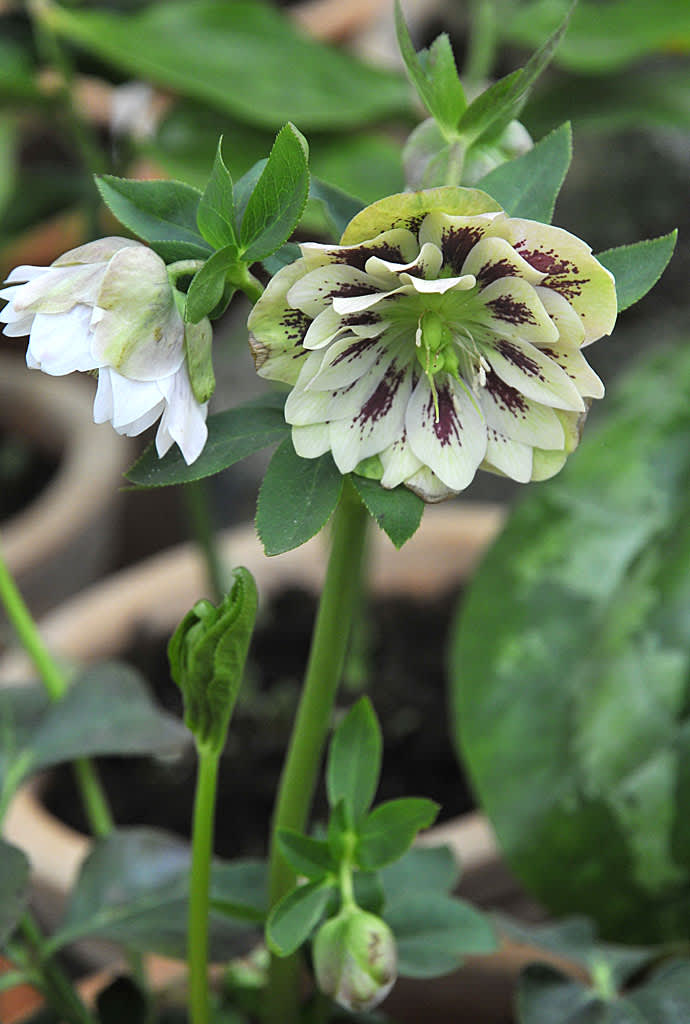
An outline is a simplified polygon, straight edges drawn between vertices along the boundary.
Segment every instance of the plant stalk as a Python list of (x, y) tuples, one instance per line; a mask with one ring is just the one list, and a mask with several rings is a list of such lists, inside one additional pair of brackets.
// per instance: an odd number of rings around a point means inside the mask
[(208, 979), (208, 929), (210, 874), (213, 845), (215, 803), (220, 752), (198, 744), (198, 768), (193, 817), (192, 856), (190, 879), (188, 940), (189, 992), (190, 1024), (209, 1024), (210, 1010)]
[(218, 603), (227, 592), (229, 580), (221, 558), (208, 497), (208, 490), (205, 479), (184, 484), (183, 494), (189, 520), (194, 538), (204, 559), (208, 583), (211, 588), (214, 602)]
[(463, 74), (464, 82), (471, 86), (482, 85), (490, 76), (493, 68), (497, 36), (497, 13), (495, 7), (495, 0), (471, 0), (469, 43)]
[[(295, 873), (279, 852), (276, 840), (278, 829), (304, 830), (310, 809), (321, 760), (330, 725), (353, 616), (361, 591), (360, 578), (368, 515), (347, 478), (335, 517), (329, 562), (316, 620), (303, 689), (281, 777), (272, 827), (269, 873), (269, 902), (273, 907), (295, 883)], [(264, 1016), (265, 1024), (290, 1024), (298, 1017), (300, 957), (296, 954), (285, 958), (272, 957)]]
[(71, 983), (55, 960), (45, 953), (43, 936), (33, 919), (27, 911), (22, 919), (20, 927), (34, 963), (36, 971), (40, 978), (40, 987), (52, 1007), (58, 1011), (63, 1019), (70, 1024), (96, 1024), (95, 1019), (82, 1002)]

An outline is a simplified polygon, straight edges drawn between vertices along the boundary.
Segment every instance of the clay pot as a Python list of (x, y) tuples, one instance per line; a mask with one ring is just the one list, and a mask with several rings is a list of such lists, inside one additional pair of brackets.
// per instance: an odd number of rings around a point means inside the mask
[(95, 426), (92, 415), (93, 383), (76, 376), (55, 380), (25, 367), (22, 360), (0, 353), (0, 426), (30, 440), (37, 448), (56, 460), (57, 468), (47, 485), (30, 504), (2, 524), (0, 531), (5, 559), (33, 613), (41, 614), (93, 580), (103, 571), (109, 556), (117, 515), (117, 494), (124, 471), (134, 457), (129, 441), (116, 435), (109, 426)]

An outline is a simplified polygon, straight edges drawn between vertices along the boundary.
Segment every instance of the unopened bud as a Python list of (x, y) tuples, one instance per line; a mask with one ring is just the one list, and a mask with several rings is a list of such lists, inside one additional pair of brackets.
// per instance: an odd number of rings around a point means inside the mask
[(388, 926), (379, 918), (358, 908), (351, 908), (342, 911), (338, 916), (326, 922), (319, 931), (314, 942), (313, 954), (316, 977), (319, 988), (344, 1008), (354, 1011), (365, 1011), (377, 1006), (390, 992), (397, 977), (397, 958), (394, 937)]

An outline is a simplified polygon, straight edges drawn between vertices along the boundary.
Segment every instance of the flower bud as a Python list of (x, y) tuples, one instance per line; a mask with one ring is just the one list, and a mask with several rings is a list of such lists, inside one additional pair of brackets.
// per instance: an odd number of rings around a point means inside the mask
[(378, 1005), (390, 992), (397, 977), (397, 958), (394, 937), (388, 926), (379, 918), (358, 908), (342, 910), (338, 916), (326, 922), (320, 929), (314, 942), (313, 951), (314, 967), (319, 988), (347, 1010), (365, 1011)]

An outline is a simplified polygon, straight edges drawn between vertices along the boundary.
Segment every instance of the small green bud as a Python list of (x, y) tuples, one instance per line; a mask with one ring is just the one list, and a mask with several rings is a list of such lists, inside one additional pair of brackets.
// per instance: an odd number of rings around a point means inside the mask
[(379, 918), (355, 906), (343, 910), (335, 917), (323, 924), (314, 940), (313, 951), (314, 968), (319, 989), (350, 1011), (365, 1011), (377, 1006), (388, 995), (397, 977), (397, 958), (394, 937), (388, 926)]
[(205, 317), (195, 324), (189, 322), (185, 323), (184, 334), (185, 353), (191, 386), (196, 401), (202, 404), (208, 401), (215, 389), (215, 379), (212, 362), (212, 328), (209, 319)]
[(239, 568), (233, 571), (234, 581), (231, 591), (216, 608), (209, 600), (198, 601), (177, 628), (168, 645), (168, 656), (173, 679), (182, 692), (185, 709), (185, 722), (199, 744), (220, 752), (224, 744), (230, 717), (239, 689), (256, 616), (257, 596), (255, 581), (247, 569)]

